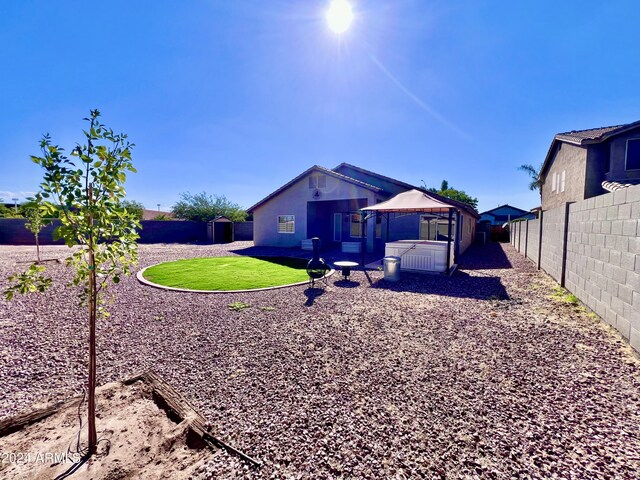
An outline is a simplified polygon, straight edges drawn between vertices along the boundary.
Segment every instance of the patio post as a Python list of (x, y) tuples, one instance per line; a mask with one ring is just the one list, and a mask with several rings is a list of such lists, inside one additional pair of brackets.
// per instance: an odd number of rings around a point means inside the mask
[(460, 219), (461, 219), (461, 214), (459, 210), (455, 210), (455, 218), (456, 226), (455, 224), (454, 243), (454, 264), (457, 264), (459, 259), (460, 246), (460, 242), (462, 235), (462, 227)]
[(449, 207), (448, 218), (448, 225), (447, 246), (446, 259), (447, 263), (446, 268), (446, 273), (448, 276), (450, 272), (451, 250), (451, 239), (452, 227), (453, 209)]
[(365, 265), (364, 260), (364, 253), (366, 246), (365, 231), (366, 233), (365, 224), (365, 212), (361, 210), (360, 212), (361, 216), (361, 262), (363, 270), (364, 270)]
[(387, 212), (386, 219), (386, 241), (388, 244), (389, 240), (389, 228), (390, 216), (390, 212)]

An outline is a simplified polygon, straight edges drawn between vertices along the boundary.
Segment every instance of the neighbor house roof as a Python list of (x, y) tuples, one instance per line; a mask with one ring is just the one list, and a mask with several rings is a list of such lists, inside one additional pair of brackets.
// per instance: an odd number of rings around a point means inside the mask
[(528, 211), (512, 206), (508, 204), (504, 204), (494, 208), (481, 213), (479, 214), (481, 215), (490, 214), (490, 215), (495, 211), (499, 209), (507, 207), (520, 212), (525, 213), (529, 213)]
[(157, 210), (145, 209), (143, 211), (143, 215), (142, 219), (145, 220), (152, 220), (158, 216), (160, 215), (164, 215), (168, 218), (174, 219), (174, 214), (171, 212), (161, 211)]
[(276, 196), (307, 175), (315, 171), (334, 177), (377, 193), (385, 191), (381, 188), (364, 182), (317, 165), (314, 165), (299, 175), (252, 206), (246, 211), (251, 213), (252, 211)]
[(556, 134), (551, 144), (539, 174), (541, 176), (545, 173), (550, 163), (556, 146), (558, 142), (564, 142), (579, 146), (600, 143), (629, 130), (640, 127), (640, 121), (636, 121), (627, 124), (612, 126), (594, 128), (582, 130), (574, 130), (567, 132)]

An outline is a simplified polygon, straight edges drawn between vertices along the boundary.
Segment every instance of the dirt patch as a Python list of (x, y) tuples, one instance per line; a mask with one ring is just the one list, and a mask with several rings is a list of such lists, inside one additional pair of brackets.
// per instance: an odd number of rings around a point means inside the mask
[[(211, 458), (212, 451), (191, 432), (186, 421), (178, 423), (172, 421), (154, 400), (150, 387), (141, 381), (127, 386), (117, 383), (110, 383), (98, 389), (97, 396), (98, 417), (97, 422), (99, 443), (98, 454), (84, 462), (78, 448), (78, 433), (80, 425), (78, 415), (79, 401), (68, 405), (49, 417), (0, 439), (0, 477), (18, 479), (50, 479), (74, 470), (73, 479), (98, 479), (111, 480), (127, 478), (159, 478), (186, 479), (199, 467)], [(80, 406), (80, 412), (83, 418), (83, 426), (80, 436), (80, 450), (87, 445), (86, 412), (86, 403)]]

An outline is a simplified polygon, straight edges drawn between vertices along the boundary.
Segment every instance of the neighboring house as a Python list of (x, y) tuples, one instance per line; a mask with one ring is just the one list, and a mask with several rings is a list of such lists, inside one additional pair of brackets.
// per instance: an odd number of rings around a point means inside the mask
[[(385, 201), (399, 193), (413, 189), (424, 190), (412, 185), (343, 162), (333, 170), (318, 166), (311, 167), (248, 209), (254, 219), (254, 241), (257, 246), (277, 246), (288, 247), (301, 246), (301, 241), (318, 236), (325, 246), (347, 242), (361, 242), (363, 230), (361, 208)], [(442, 224), (447, 221), (416, 213), (397, 215), (375, 215), (366, 222), (364, 232), (368, 252), (383, 250), (385, 242), (403, 239), (429, 239), (443, 230)], [(431, 196), (456, 206), (462, 213), (459, 224), (461, 233), (460, 254), (473, 242), (478, 214), (471, 206), (427, 192)]]
[(632, 185), (640, 184), (640, 120), (631, 124), (574, 131), (557, 134), (552, 142), (540, 172), (542, 204), (543, 211), (554, 208), (566, 203), (582, 200)]
[(489, 222), (490, 225), (501, 226), (510, 221), (521, 218), (526, 219), (535, 219), (536, 215), (529, 211), (523, 210), (506, 204), (484, 212), (480, 214), (479, 222)]
[(161, 215), (163, 215), (170, 219), (174, 219), (174, 216), (172, 212), (168, 212), (156, 210), (144, 209), (143, 211), (143, 215), (142, 220), (153, 220), (157, 217)]

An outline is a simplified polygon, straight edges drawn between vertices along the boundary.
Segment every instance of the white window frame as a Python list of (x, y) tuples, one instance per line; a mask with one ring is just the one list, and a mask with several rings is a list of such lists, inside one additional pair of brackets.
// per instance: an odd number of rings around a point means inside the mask
[(309, 176), (309, 183), (308, 188), (311, 189), (324, 189), (326, 188), (327, 180), (326, 175), (322, 174), (314, 174)]
[(625, 171), (631, 171), (640, 170), (636, 168), (631, 169), (629, 168), (628, 167), (627, 163), (628, 159), (628, 146), (630, 141), (636, 141), (640, 142), (640, 138), (632, 138), (626, 140), (625, 149)]
[[(350, 213), (349, 216), (349, 234), (351, 238), (362, 238), (362, 217), (358, 214)], [(354, 217), (356, 214), (361, 219), (357, 222), (359, 226), (358, 231), (358, 235), (353, 235), (353, 228), (352, 228)], [(365, 229), (365, 238), (366, 236), (366, 227)]]
[[(295, 234), (295, 215), (289, 215), (278, 215), (277, 218), (277, 233), (282, 234)], [(282, 231), (280, 227), (282, 226), (280, 225), (286, 225), (290, 222), (294, 223), (293, 224), (293, 230), (291, 231)], [(284, 218), (282, 217), (291, 217), (292, 220), (288, 221), (281, 222), (280, 218)]]
[(555, 171), (552, 175), (552, 187), (551, 191), (554, 192), (556, 191), (556, 174)]
[(564, 192), (565, 191), (566, 175), (566, 170), (563, 170), (561, 174), (560, 185), (560, 192)]

